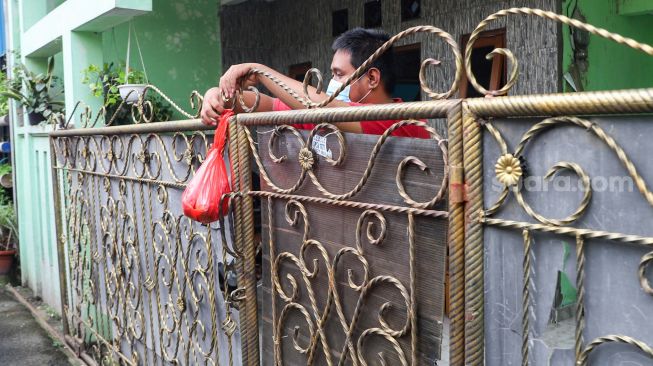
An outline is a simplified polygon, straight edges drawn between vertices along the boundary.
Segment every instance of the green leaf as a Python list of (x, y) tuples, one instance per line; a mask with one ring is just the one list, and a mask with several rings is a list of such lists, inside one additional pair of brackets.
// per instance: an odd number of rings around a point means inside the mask
[(23, 95), (14, 91), (5, 91), (0, 93), (1, 94), (7, 97), (18, 101), (19, 102), (24, 102), (28, 99)]

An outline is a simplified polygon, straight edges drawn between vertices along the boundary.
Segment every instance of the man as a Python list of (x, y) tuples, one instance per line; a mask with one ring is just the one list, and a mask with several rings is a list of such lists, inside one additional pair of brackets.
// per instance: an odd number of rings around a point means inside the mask
[[(303, 96), (303, 84), (264, 65), (252, 63), (246, 63), (231, 66), (220, 79), (219, 86), (209, 89), (204, 96), (201, 118), (205, 124), (215, 124), (226, 106), (223, 97), (228, 100), (234, 97), (239, 86), (243, 89), (261, 82), (275, 97), (261, 94), (257, 112), (301, 109), (305, 107), (268, 78), (254, 74), (249, 74), (250, 70), (255, 68), (269, 73)], [(332, 47), (335, 52), (331, 64), (332, 77), (326, 93), (317, 94), (316, 88), (309, 86), (308, 91), (312, 101), (317, 102), (325, 100), (353, 74), (359, 66), (389, 39), (388, 35), (380, 31), (357, 28), (344, 33), (335, 40)], [(330, 103), (326, 107), (341, 107), (374, 104), (397, 103), (402, 101), (391, 97), (394, 88), (395, 80), (393, 53), (391, 48), (375, 61), (361, 77), (354, 81)], [(341, 131), (372, 134), (381, 134), (397, 121), (387, 120), (385, 121), (341, 122), (336, 124)], [(406, 126), (392, 132), (396, 136), (428, 138), (429, 134), (422, 128), (415, 126)], [(255, 96), (253, 92), (245, 91), (243, 95), (246, 105), (254, 105)], [(294, 127), (309, 129), (314, 125), (299, 124)], [(239, 103), (235, 103), (235, 112), (241, 112)]]

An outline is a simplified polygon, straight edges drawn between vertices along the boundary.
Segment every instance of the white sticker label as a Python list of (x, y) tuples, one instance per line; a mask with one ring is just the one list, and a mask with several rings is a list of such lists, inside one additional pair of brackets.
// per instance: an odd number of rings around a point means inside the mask
[(318, 155), (331, 159), (332, 157), (332, 152), (331, 150), (327, 148), (327, 138), (323, 136), (318, 135), (314, 135), (316, 136), (313, 136), (312, 144), (312, 148)]

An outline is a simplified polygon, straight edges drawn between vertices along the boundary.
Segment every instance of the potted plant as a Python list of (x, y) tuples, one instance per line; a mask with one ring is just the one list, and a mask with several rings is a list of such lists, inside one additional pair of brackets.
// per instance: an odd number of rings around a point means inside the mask
[[(116, 113), (116, 117), (113, 123), (118, 125), (131, 123), (131, 107), (125, 104), (121, 105), (123, 100), (119, 90), (120, 86), (124, 84), (125, 76), (125, 71), (122, 63), (117, 66), (113, 63), (105, 64), (101, 68), (96, 65), (89, 65), (83, 72), (83, 83), (89, 86), (93, 95), (96, 97), (101, 98), (106, 109), (105, 121), (107, 124)], [(166, 121), (170, 119), (172, 115), (172, 111), (168, 105), (157, 96), (146, 95), (144, 99), (152, 104), (154, 115), (154, 121)], [(130, 70), (128, 80), (132, 83), (144, 82), (144, 76), (143, 72), (135, 70)], [(146, 103), (145, 108), (149, 108)], [(148, 115), (151, 112), (147, 110)]]
[(145, 64), (142, 55), (142, 53), (138, 39), (138, 35), (135, 29), (133, 22), (130, 21), (128, 29), (128, 37), (127, 44), (126, 61), (124, 67), (124, 75), (122, 78), (122, 84), (118, 86), (121, 97), (125, 102), (131, 104), (137, 102), (141, 96), (145, 97), (146, 89), (148, 83), (146, 71), (134, 71), (129, 67), (130, 63), (131, 44), (132, 32), (134, 35), (143, 70), (145, 70)]
[(143, 71), (134, 70), (130, 69), (126, 72), (121, 71), (121, 77), (123, 84), (118, 86), (121, 98), (130, 104), (137, 102), (141, 94), (144, 94), (146, 89), (147, 85)]
[(14, 77), (6, 83), (6, 90), (0, 92), (0, 94), (17, 101), (25, 108), (30, 124), (35, 125), (47, 119), (53, 112), (62, 110), (64, 103), (54, 99), (63, 93), (62, 87), (58, 92), (55, 92), (58, 82), (58, 78), (53, 75), (54, 60), (51, 56), (48, 61), (46, 73), (42, 73), (36, 74), (27, 69), (26, 65), (20, 64), (14, 69)]
[(16, 253), (16, 249), (18, 241), (18, 232), (16, 218), (12, 202), (5, 197), (4, 190), (0, 199), (0, 275), (7, 275), (11, 269)]

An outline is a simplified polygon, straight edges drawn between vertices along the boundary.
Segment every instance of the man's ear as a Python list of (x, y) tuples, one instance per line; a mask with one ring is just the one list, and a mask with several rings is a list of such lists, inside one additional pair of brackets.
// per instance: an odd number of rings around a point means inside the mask
[(373, 67), (368, 70), (367, 75), (369, 86), (373, 89), (377, 87), (381, 84), (381, 71), (377, 68)]

